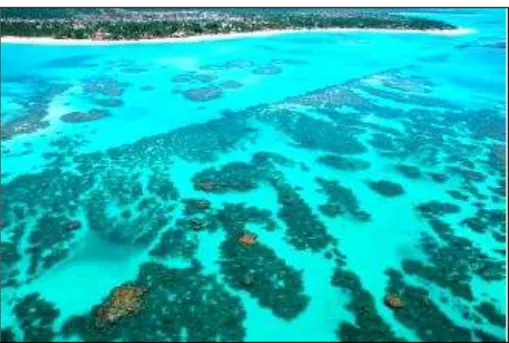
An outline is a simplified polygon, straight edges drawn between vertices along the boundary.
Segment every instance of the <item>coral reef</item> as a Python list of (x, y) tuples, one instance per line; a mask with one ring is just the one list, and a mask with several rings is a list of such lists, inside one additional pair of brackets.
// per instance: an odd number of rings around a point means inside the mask
[(220, 86), (225, 89), (237, 89), (243, 87), (243, 84), (239, 82), (231, 80), (229, 80), (221, 83)]
[(291, 186), (282, 182), (278, 182), (277, 179), (271, 182), (277, 193), (280, 209), (278, 213), (279, 218), (284, 221), (287, 227), (286, 234), (286, 238), (290, 244), (300, 250), (309, 249), (316, 252), (322, 250), (334, 240), (328, 233), (324, 225), (313, 212), (309, 206)]
[(421, 173), (420, 169), (416, 166), (405, 164), (399, 164), (395, 166), (396, 170), (408, 178), (412, 179), (416, 179), (421, 177)]
[[(395, 270), (387, 270), (386, 273), (389, 277), (389, 284), (387, 288), (389, 293), (405, 294), (406, 306), (393, 312), (396, 318), (406, 326), (414, 330), (419, 338), (424, 341), (436, 340), (436, 336), (439, 332), (440, 337), (445, 341), (453, 342), (472, 341), (472, 335), (470, 330), (456, 325), (430, 298), (429, 292), (422, 288), (411, 286), (405, 283), (402, 274)], [(422, 318), (426, 318), (425, 322)]]
[(210, 86), (202, 87), (190, 89), (183, 92), (184, 97), (189, 100), (194, 101), (200, 102), (213, 100), (221, 97), (223, 92), (220, 87)]
[(329, 155), (320, 156), (316, 161), (323, 164), (335, 169), (339, 170), (350, 171), (362, 171), (370, 168), (370, 163), (367, 161), (350, 157), (345, 157), (337, 155), (333, 155), (329, 154)]
[(361, 282), (355, 273), (338, 266), (335, 270), (331, 281), (332, 285), (339, 288), (347, 290), (351, 296), (351, 299), (345, 307), (354, 313), (355, 320), (355, 324), (341, 322), (338, 327), (336, 334), (339, 340), (344, 341), (367, 342), (367, 341), (390, 342), (394, 342), (403, 341), (393, 331), (388, 324), (384, 322), (377, 312), (373, 296), (363, 287)]
[(499, 313), (499, 312), (493, 304), (489, 302), (484, 301), (474, 308), (488, 321), (488, 322), (494, 325), (504, 328), (506, 327), (506, 320), (505, 316), (501, 313)]
[[(371, 220), (371, 215), (360, 207), (357, 199), (353, 191), (343, 186), (338, 181), (330, 181), (319, 178), (315, 180), (320, 185), (323, 192), (327, 195), (328, 199), (325, 207), (321, 207), (322, 213), (327, 214), (340, 215), (344, 213), (347, 213), (355, 219), (363, 222)], [(335, 209), (335, 211), (330, 211), (331, 209)]]
[(438, 201), (431, 201), (420, 204), (416, 208), (421, 214), (423, 216), (427, 218), (437, 216), (441, 216), (447, 214), (452, 214), (460, 212), (460, 208), (458, 205), (450, 203)]
[(389, 294), (384, 297), (384, 302), (386, 305), (387, 306), (392, 309), (397, 309), (404, 308), (405, 306), (405, 304), (398, 295), (394, 294)]
[(82, 81), (83, 92), (87, 95), (94, 96), (100, 95), (114, 97), (118, 97), (122, 96), (126, 89), (130, 84), (125, 82), (121, 82), (109, 77), (97, 77), (95, 78), (90, 78)]
[(101, 327), (113, 324), (123, 317), (134, 315), (139, 311), (142, 305), (143, 296), (146, 291), (146, 289), (134, 286), (125, 285), (118, 288), (114, 289), (108, 298), (107, 302), (98, 309), (96, 313), (96, 326)]
[(282, 73), (282, 69), (278, 66), (274, 64), (267, 64), (269, 65), (265, 65), (257, 67), (254, 70), (253, 68), (253, 72), (254, 74), (263, 75), (274, 75)]
[(65, 122), (72, 123), (79, 123), (93, 121), (106, 118), (112, 115), (106, 110), (93, 109), (87, 112), (73, 112), (67, 113), (61, 116), (60, 119)]
[(53, 325), (60, 313), (52, 304), (41, 298), (40, 294), (36, 293), (31, 293), (19, 300), (13, 308), (14, 315), (15, 315), (23, 332), (23, 341), (46, 342), (52, 341), (55, 335), (53, 331)]
[(102, 305), (98, 305), (87, 315), (73, 317), (66, 321), (63, 328), (64, 337), (75, 335), (86, 341), (191, 341), (195, 342), (216, 340), (227, 342), (243, 341), (245, 336), (245, 330), (242, 324), (245, 317), (245, 312), (239, 299), (228, 292), (217, 282), (215, 277), (201, 274), (201, 267), (195, 263), (190, 268), (178, 269), (170, 269), (161, 264), (155, 263), (146, 263), (141, 266), (137, 279), (129, 285), (146, 289), (142, 299), (142, 305), (135, 316), (118, 317), (117, 325), (109, 325), (99, 331), (96, 326), (95, 315)]
[[(301, 273), (288, 266), (285, 261), (277, 256), (274, 251), (261, 242), (251, 245), (239, 244), (238, 239), (234, 236), (229, 235), (221, 245), (221, 252), (220, 269), (226, 283), (231, 287), (244, 290), (259, 301), (260, 306), (270, 308), (276, 316), (289, 320), (298, 316), (308, 305), (309, 297), (305, 294), (302, 281)], [(246, 286), (246, 278), (250, 280)]]
[(386, 197), (394, 197), (399, 196), (404, 194), (405, 192), (402, 186), (396, 183), (389, 181), (385, 180), (381, 180), (379, 181), (374, 181), (368, 182), (368, 184), (369, 188), (378, 193)]

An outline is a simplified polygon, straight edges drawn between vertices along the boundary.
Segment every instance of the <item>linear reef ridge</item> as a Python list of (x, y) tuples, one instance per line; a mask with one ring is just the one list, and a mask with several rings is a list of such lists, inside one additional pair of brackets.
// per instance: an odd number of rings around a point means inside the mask
[(253, 33), (272, 34), (276, 33), (315, 30), (346, 30), (350, 29), (399, 31), (410, 32), (419, 31), (442, 32), (461, 31), (456, 26), (442, 21), (398, 14), (381, 9), (364, 10), (342, 9), (172, 9), (144, 9), (140, 8), (128, 9), (52, 9), (48, 8), (32, 9), (19, 9), (11, 8), (1, 10), (1, 36), (10, 38), (3, 41), (16, 41), (10, 37), (36, 38), (70, 40), (111, 41), (126, 41), (194, 38), (195, 37), (206, 38), (212, 36), (222, 37), (231, 35), (235, 36)]

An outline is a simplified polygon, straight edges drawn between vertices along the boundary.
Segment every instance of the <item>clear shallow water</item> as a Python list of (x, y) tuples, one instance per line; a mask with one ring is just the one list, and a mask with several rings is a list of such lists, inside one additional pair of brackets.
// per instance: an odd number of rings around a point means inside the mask
[[(199, 43), (110, 46), (58, 46), (2, 45), (2, 339), (27, 340), (266, 340), (286, 341), (327, 340), (502, 340), (505, 336), (505, 127), (505, 47), (505, 16), (502, 10), (428, 14), (476, 31), (462, 37), (423, 34), (309, 33)], [(109, 301), (126, 284), (145, 290), (128, 316)], [(394, 310), (383, 303), (389, 293), (402, 299), (405, 308)], [(246, 231), (256, 236), (256, 244), (247, 246), (238, 240)]]

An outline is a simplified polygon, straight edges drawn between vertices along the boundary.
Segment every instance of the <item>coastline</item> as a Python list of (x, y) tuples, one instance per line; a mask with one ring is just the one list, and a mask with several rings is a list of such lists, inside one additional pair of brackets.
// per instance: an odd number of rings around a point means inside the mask
[(131, 40), (107, 40), (75, 39), (58, 39), (50, 37), (29, 37), (7, 36), (1, 37), (1, 44), (7, 43), (12, 44), (59, 45), (113, 45), (136, 44), (188, 43), (245, 38), (253, 37), (262, 37), (285, 34), (306, 33), (362, 33), (419, 34), (428, 34), (452, 36), (469, 34), (474, 31), (470, 29), (461, 28), (449, 30), (423, 30), (401, 29), (375, 29), (353, 28), (328, 28), (326, 29), (300, 29), (278, 30), (268, 30), (243, 33), (235, 33), (191, 36), (179, 38), (175, 37), (160, 38)]

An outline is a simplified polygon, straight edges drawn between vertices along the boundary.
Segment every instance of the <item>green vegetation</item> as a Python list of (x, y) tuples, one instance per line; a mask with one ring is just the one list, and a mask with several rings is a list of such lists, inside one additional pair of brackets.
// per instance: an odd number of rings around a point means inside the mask
[(330, 9), (278, 9), (274, 10), (252, 9), (179, 9), (90, 9), (51, 9), (47, 8), (31, 9), (10, 8), (1, 10), (1, 36), (45, 37), (83, 39), (134, 39), (164, 37), (176, 37), (237, 32), (248, 32), (265, 30), (328, 28), (369, 28), (425, 30), (430, 29), (454, 29), (454, 26), (443, 22), (415, 17), (394, 16), (381, 11), (362, 11)]

